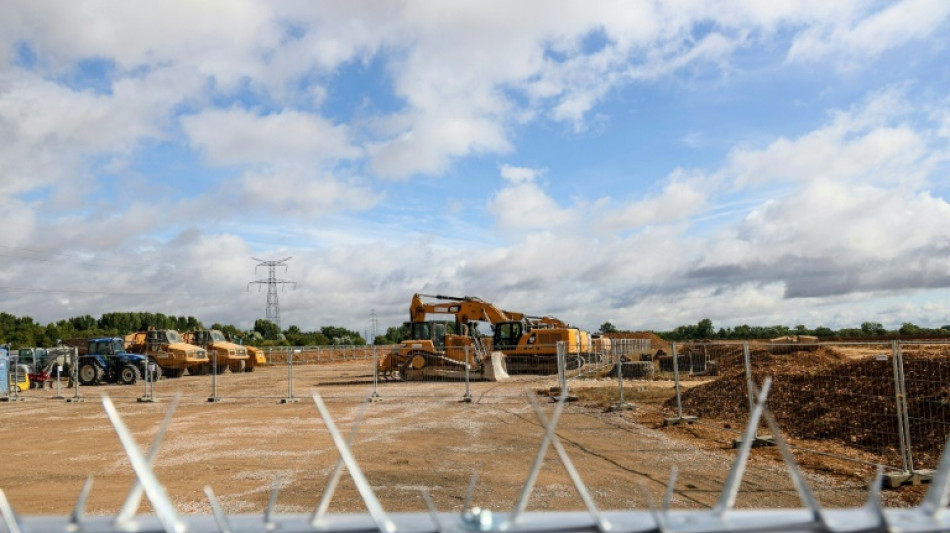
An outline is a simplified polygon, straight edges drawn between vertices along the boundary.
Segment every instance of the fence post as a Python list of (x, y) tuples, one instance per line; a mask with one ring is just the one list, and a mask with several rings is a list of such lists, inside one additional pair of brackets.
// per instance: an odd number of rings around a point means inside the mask
[(144, 378), (144, 393), (142, 397), (137, 398), (137, 401), (143, 403), (154, 403), (154, 378), (157, 367), (157, 363), (148, 359), (146, 362), (146, 372)]
[(674, 379), (675, 389), (675, 394), (677, 409), (677, 417), (664, 419), (664, 425), (676, 425), (683, 422), (692, 423), (698, 418), (694, 416), (684, 416), (682, 407), (681, 388), (679, 377), (678, 355), (675, 342), (671, 342), (671, 349), (673, 360)]
[(755, 404), (755, 400), (753, 390), (754, 390), (754, 386), (751, 368), (751, 362), (748, 341), (743, 342), (743, 354), (746, 377), (747, 391), (750, 415), (753, 412)]
[(566, 385), (565, 350), (564, 341), (558, 341), (556, 345), (556, 355), (558, 378), (558, 382), (559, 392), (561, 396), (567, 396)]
[[(624, 401), (624, 391), (622, 373), (622, 364), (623, 352), (626, 350), (618, 350), (619, 353), (616, 354), (616, 359), (615, 368), (617, 372), (618, 384), (618, 392), (619, 396), (617, 405), (611, 406), (606, 410), (609, 412), (631, 410), (635, 408), (635, 405), (628, 403)], [(627, 347), (624, 343), (623, 346)]]
[(18, 355), (11, 356), (13, 372), (13, 380), (11, 390), (13, 394), (9, 401), (23, 401), (23, 398), (20, 398), (19, 393), (19, 384), (20, 380), (19, 378), (20, 374), (19, 359)]
[(892, 360), (893, 364), (896, 408), (898, 427), (900, 451), (902, 459), (903, 475), (911, 475), (913, 471), (913, 463), (910, 448), (910, 444), (909, 421), (907, 417), (907, 411), (906, 396), (903, 369), (902, 353), (900, 341), (896, 340), (892, 342)]
[(372, 348), (373, 362), (373, 391), (368, 400), (370, 402), (377, 402), (383, 400), (378, 393), (378, 359), (377, 348), (374, 344)]
[(70, 371), (71, 379), (74, 389), (74, 396), (65, 399), (67, 403), (80, 403), (85, 402), (85, 398), (81, 397), (79, 391), (79, 384), (78, 375), (79, 363), (78, 350), (73, 352), (73, 356)]
[(470, 392), (470, 372), (469, 353), (470, 347), (466, 345), (464, 349), (465, 358), (465, 362), (464, 366), (465, 372), (465, 392), (462, 399), (459, 403), (472, 403), (472, 398)]
[(213, 351), (212, 356), (212, 391), (211, 395), (206, 400), (211, 403), (219, 402), (221, 400), (217, 395), (217, 377), (221, 370), (221, 369), (218, 365), (218, 355), (216, 351)]
[(298, 403), (299, 399), (294, 397), (293, 392), (293, 352), (288, 348), (286, 353), (288, 366), (288, 396), (281, 399), (280, 403)]

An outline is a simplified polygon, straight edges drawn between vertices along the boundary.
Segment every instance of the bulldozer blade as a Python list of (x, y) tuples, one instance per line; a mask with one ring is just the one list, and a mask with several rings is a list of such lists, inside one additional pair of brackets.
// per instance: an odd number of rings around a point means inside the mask
[(500, 381), (510, 379), (507, 369), (505, 354), (499, 351), (494, 351), (490, 354), (491, 364), (486, 366), (485, 374), (484, 376), (487, 381)]

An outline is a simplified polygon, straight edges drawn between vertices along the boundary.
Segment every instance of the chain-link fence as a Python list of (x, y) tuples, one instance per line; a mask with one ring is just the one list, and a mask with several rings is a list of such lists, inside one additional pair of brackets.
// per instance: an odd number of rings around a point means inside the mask
[[(654, 408), (676, 421), (686, 419), (721, 428), (741, 429), (748, 419), (756, 389), (768, 376), (773, 379), (768, 405), (786, 436), (797, 449), (830, 455), (858, 462), (888, 467), (897, 481), (924, 481), (936, 464), (950, 431), (950, 342), (911, 343), (889, 342), (857, 343), (827, 343), (805, 342), (792, 338), (771, 342), (702, 342), (670, 344), (669, 349), (631, 350), (621, 346), (610, 355), (611, 369), (601, 375), (617, 378), (623, 397), (623, 382), (673, 384), (672, 396)], [(770, 440), (767, 430), (760, 433), (763, 443)]]
[[(275, 347), (266, 349), (268, 366), (255, 372), (181, 377), (184, 394), (209, 400), (269, 398), (292, 402), (307, 397), (312, 389), (319, 388), (328, 399), (376, 399), (523, 403), (525, 393), (549, 392), (552, 397), (588, 378), (604, 387), (617, 386), (623, 399), (623, 385), (661, 388), (666, 396), (644, 408), (654, 409), (676, 421), (698, 422), (736, 434), (748, 419), (755, 388), (768, 376), (773, 380), (768, 406), (794, 447), (868, 464), (879, 464), (900, 475), (921, 477), (935, 467), (950, 430), (950, 342), (807, 343), (791, 340), (780, 342), (709, 342), (658, 344), (646, 339), (615, 339), (580, 353), (565, 344), (537, 345), (529, 352), (448, 348), (428, 356), (410, 345)], [(167, 378), (157, 382), (110, 388), (109, 395), (137, 396), (148, 401), (170, 394)], [(79, 386), (67, 401), (102, 393)], [(52, 395), (48, 391), (26, 391), (23, 396)], [(769, 436), (763, 426), (761, 437), (767, 441)]]

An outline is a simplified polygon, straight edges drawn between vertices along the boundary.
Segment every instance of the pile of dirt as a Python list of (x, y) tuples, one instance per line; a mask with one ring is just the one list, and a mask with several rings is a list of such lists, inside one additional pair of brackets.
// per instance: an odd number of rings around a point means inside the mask
[[(857, 359), (848, 358), (832, 348), (822, 346), (820, 350), (779, 354), (757, 349), (751, 356), (753, 378), (758, 384), (768, 375), (774, 379), (768, 403), (786, 434), (793, 438), (814, 441), (828, 441), (880, 454), (886, 461), (900, 463), (894, 371), (892, 363), (869, 357)], [(950, 426), (950, 387), (946, 379), (950, 374), (950, 360), (945, 353), (918, 352), (904, 352), (908, 412), (914, 456), (923, 464), (934, 464), (943, 448)], [(750, 411), (744, 366), (740, 360), (723, 364), (720, 378), (683, 392), (682, 399), (684, 410), (693, 415), (716, 420), (745, 422)], [(666, 403), (669, 408), (676, 406), (674, 399)], [(740, 357), (729, 353), (728, 357)]]

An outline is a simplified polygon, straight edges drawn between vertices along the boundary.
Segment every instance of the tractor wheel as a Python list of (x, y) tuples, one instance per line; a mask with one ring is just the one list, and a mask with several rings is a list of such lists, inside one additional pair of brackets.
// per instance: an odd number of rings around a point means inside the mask
[(169, 368), (164, 370), (165, 376), (169, 378), (180, 378), (184, 370), (183, 368)]
[(219, 375), (224, 373), (227, 371), (228, 367), (226, 363), (221, 363), (217, 365), (213, 364), (211, 366), (211, 372)]
[(151, 380), (153, 383), (158, 381), (162, 376), (163, 372), (162, 373), (162, 369), (159, 365), (155, 364), (150, 365), (155, 369), (152, 373)]
[(139, 370), (135, 365), (127, 364), (120, 369), (119, 376), (119, 382), (126, 385), (132, 385), (142, 378)]
[(236, 360), (238, 361), (233, 361), (229, 363), (229, 368), (232, 373), (242, 373), (245, 369), (245, 360)]
[(91, 363), (84, 363), (79, 370), (79, 380), (82, 385), (87, 386), (91, 386), (98, 385), (102, 380), (104, 373), (102, 368), (95, 364)]

